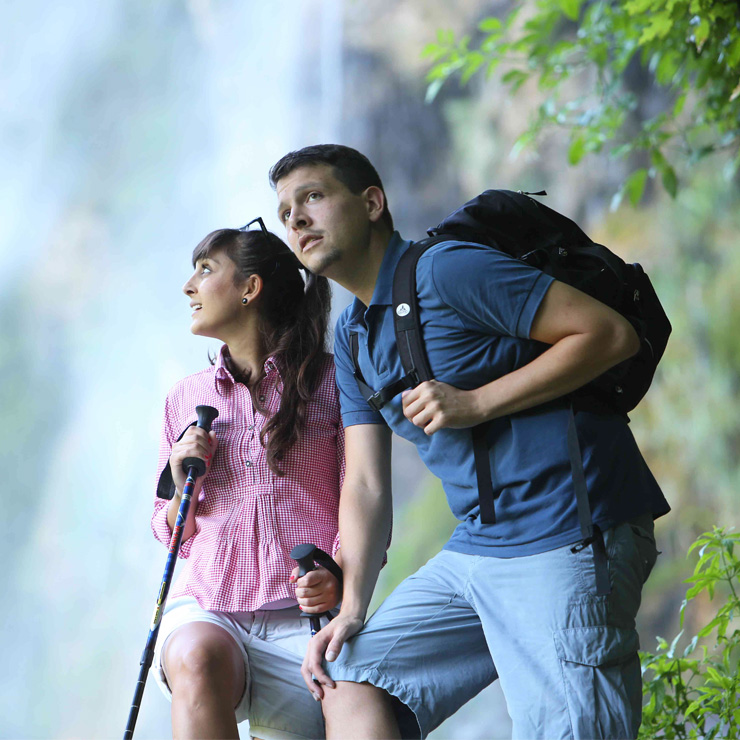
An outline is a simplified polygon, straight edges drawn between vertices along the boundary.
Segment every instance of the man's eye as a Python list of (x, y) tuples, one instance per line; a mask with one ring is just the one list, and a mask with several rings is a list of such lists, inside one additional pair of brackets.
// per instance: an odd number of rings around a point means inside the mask
[(286, 210), (281, 214), (281, 218), (283, 222), (287, 221), (290, 216), (290, 210)]
[(315, 200), (321, 197), (321, 194), (318, 192), (312, 192), (307, 196), (307, 200)]

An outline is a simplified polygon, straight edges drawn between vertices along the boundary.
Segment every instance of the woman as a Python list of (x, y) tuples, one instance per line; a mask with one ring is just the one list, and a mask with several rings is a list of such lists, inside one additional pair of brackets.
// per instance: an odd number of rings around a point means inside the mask
[[(332, 358), (324, 349), (330, 299), (327, 279), (310, 275), (305, 290), (299, 262), (285, 244), (263, 228), (259, 231), (224, 229), (211, 233), (194, 249), (194, 272), (183, 288), (193, 307), (191, 333), (220, 339), (224, 344), (212, 367), (181, 380), (167, 395), (160, 453), (160, 491), (175, 487), (172, 500), (156, 499), (152, 525), (156, 538), (168, 546), (185, 480), (182, 463), (187, 456), (205, 459), (209, 470), (197, 481), (179, 555), (186, 559), (172, 590), (162, 622), (153, 671), (164, 692), (171, 697), (174, 737), (238, 738), (237, 723), (248, 718), (252, 738), (313, 738), (324, 736), (322, 711), (304, 685), (299, 669), (310, 635), (309, 619), (300, 617), (291, 572), (295, 565), (288, 555), (296, 544), (311, 542), (328, 552), (337, 551), (337, 517), (340, 480), (343, 473), (343, 438)], [(320, 568), (310, 589), (301, 589), (301, 596), (327, 610), (335, 606), (340, 596), (337, 582), (326, 570)], [(196, 405), (211, 405), (220, 411), (210, 434), (192, 425)]]

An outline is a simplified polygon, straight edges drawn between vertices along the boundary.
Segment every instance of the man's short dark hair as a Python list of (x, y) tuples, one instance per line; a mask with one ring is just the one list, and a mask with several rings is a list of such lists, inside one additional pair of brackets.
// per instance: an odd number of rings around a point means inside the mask
[[(310, 146), (286, 154), (270, 169), (269, 176), (271, 186), (276, 189), (278, 181), (300, 167), (323, 164), (333, 168), (336, 179), (343, 183), (354, 195), (359, 194), (369, 187), (375, 186), (385, 193), (380, 177), (368, 158), (355, 149), (343, 145), (323, 144)], [(382, 219), (386, 226), (393, 232), (393, 221), (386, 199)]]

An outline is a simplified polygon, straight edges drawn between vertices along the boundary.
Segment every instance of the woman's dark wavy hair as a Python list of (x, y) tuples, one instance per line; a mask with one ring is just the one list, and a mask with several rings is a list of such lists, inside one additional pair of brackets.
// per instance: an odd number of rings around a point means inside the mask
[[(239, 284), (253, 274), (258, 274), (264, 282), (259, 306), (261, 330), (266, 352), (263, 362), (269, 357), (273, 357), (282, 378), (281, 399), (278, 411), (267, 421), (260, 434), (261, 443), (265, 447), (268, 465), (276, 475), (284, 475), (278, 464), (286, 452), (300, 439), (305, 425), (307, 404), (316, 390), (328, 357), (325, 346), (331, 299), (329, 283), (325, 277), (311, 275), (304, 293), (304, 283), (299, 273), (300, 263), (285, 243), (272, 233), (255, 230), (220, 229), (208, 234), (193, 251), (193, 264), (216, 252), (224, 253), (236, 264), (235, 283)], [(265, 409), (258, 402), (255, 392), (259, 379), (237, 374), (233, 365), (230, 370), (249, 387), (255, 407), (264, 413)]]

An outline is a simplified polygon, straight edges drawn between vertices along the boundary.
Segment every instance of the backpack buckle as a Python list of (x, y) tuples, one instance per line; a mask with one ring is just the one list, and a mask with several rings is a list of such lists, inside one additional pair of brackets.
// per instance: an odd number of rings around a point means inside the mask
[(586, 538), (580, 542), (576, 544), (570, 549), (571, 553), (576, 554), (580, 552), (589, 546), (594, 542), (594, 535)]
[(368, 404), (375, 412), (380, 412), (384, 405), (384, 401), (382, 400), (381, 391), (375, 393), (366, 400)]

